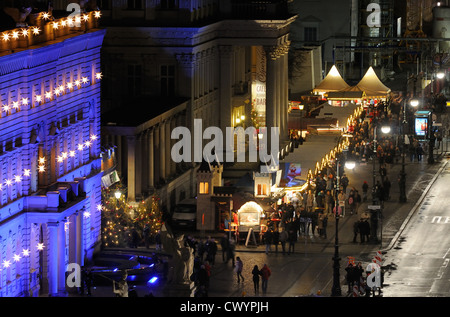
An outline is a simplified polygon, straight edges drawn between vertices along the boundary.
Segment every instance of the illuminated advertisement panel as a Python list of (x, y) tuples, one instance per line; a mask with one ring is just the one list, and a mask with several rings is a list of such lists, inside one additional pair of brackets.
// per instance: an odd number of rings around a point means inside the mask
[(416, 117), (415, 120), (415, 132), (416, 136), (425, 137), (427, 136), (428, 126), (428, 118), (418, 117)]

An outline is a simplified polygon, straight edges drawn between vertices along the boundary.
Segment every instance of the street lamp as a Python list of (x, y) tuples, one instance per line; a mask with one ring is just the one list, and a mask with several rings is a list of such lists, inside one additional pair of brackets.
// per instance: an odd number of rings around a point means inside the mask
[[(377, 134), (378, 122), (374, 122), (373, 143), (373, 157), (372, 161), (373, 165), (373, 176), (372, 197), (372, 201), (374, 205), (376, 202), (376, 174), (377, 144)], [(391, 127), (388, 125), (382, 125), (381, 127), (381, 131), (383, 134), (387, 134), (391, 132)]]
[[(335, 251), (333, 259), (333, 283), (331, 292), (331, 296), (341, 296), (340, 277), (340, 262), (338, 238), (338, 230), (339, 220), (340, 214), (338, 213), (339, 207), (338, 195), (339, 187), (339, 163), (340, 161), (338, 156), (336, 154), (336, 173), (337, 177), (336, 177), (335, 200), (335, 220), (336, 224), (335, 229)], [(355, 166), (355, 162), (346, 160), (345, 167), (352, 170)], [(342, 137), (354, 137), (350, 134), (342, 134), (339, 138), (337, 143), (339, 146), (340, 140), (341, 142)]]
[[(400, 193), (399, 202), (401, 203), (405, 203), (407, 202), (406, 193), (406, 183), (405, 162), (405, 143), (406, 133), (405, 133), (407, 121), (406, 110), (407, 110), (406, 105), (406, 100), (404, 100), (403, 103), (403, 120), (401, 125), (402, 133), (402, 148), (401, 152), (402, 156), (402, 167), (401, 172), (399, 178), (399, 187)], [(417, 107), (418, 103), (414, 102), (410, 102), (410, 106)]]

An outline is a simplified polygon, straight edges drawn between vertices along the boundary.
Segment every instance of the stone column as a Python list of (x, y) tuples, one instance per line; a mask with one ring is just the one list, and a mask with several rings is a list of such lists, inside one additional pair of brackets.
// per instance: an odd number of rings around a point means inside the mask
[(267, 138), (267, 144), (268, 148), (266, 153), (271, 153), (271, 143), (270, 132), (271, 128), (278, 126), (277, 117), (277, 95), (276, 91), (277, 85), (277, 68), (276, 61), (277, 57), (276, 52), (276, 46), (268, 46), (264, 47), (266, 54), (266, 116)]
[(77, 221), (76, 222), (76, 247), (77, 251), (76, 258), (76, 262), (81, 265), (84, 265), (84, 260), (83, 243), (84, 239), (83, 238), (83, 222), (84, 216), (82, 211), (77, 213), (76, 217)]
[(62, 221), (61, 220), (57, 229), (58, 249), (58, 292), (61, 296), (62, 295), (66, 293), (65, 282), (66, 282), (65, 277), (65, 269), (66, 241), (66, 237), (65, 228), (66, 220)]
[(149, 173), (148, 168), (149, 170), (149, 130), (145, 130), (143, 133), (141, 140), (142, 158), (141, 157), (142, 163), (142, 168), (141, 172), (142, 176), (141, 183), (142, 181), (142, 191), (146, 191), (149, 187), (149, 179), (148, 177)]
[(172, 173), (172, 164), (173, 162), (171, 158), (171, 118), (169, 118), (165, 123), (165, 138), (166, 142), (165, 147), (165, 162), (166, 166), (165, 177), (166, 179), (170, 178), (170, 177)]
[(165, 122), (161, 122), (161, 123), (159, 127), (160, 147), (159, 155), (160, 154), (159, 158), (160, 172), (160, 178), (166, 178), (166, 152), (165, 147), (166, 149), (165, 130)]
[(135, 196), (138, 195), (140, 196), (142, 193), (142, 145), (141, 147), (142, 141), (143, 136), (141, 132), (136, 138), (135, 147)]
[(48, 241), (49, 243), (47, 252), (48, 258), (48, 274), (49, 292), (49, 296), (58, 296), (58, 228), (59, 222), (48, 222), (47, 226), (49, 233)]
[(148, 182), (149, 188), (153, 188), (155, 184), (154, 179), (155, 181), (154, 165), (155, 167), (154, 160), (155, 160), (154, 153), (154, 131), (153, 127), (149, 130), (148, 137), (148, 165), (149, 163), (148, 172)]
[(136, 147), (136, 138), (133, 134), (133, 136), (127, 136), (127, 184), (128, 200), (131, 201), (135, 201), (136, 188), (135, 186), (136, 182), (135, 175), (136, 171), (135, 164), (135, 159), (136, 155), (135, 151)]
[(160, 146), (160, 129), (159, 125), (158, 125), (154, 127), (154, 140), (153, 138), (154, 144), (154, 183), (155, 187), (158, 184), (161, 177), (160, 170), (160, 164), (161, 164), (159, 155), (161, 151)]
[(219, 46), (220, 52), (220, 85), (220, 113), (218, 114), (220, 117), (220, 126), (222, 131), (226, 131), (226, 127), (232, 126), (232, 75), (233, 69), (232, 64), (234, 47), (229, 45), (225, 46)]

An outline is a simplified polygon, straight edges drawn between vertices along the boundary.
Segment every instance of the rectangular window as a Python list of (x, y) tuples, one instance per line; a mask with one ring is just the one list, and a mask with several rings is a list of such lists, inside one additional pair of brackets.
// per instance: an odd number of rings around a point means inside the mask
[(130, 64), (132, 65), (128, 65), (128, 74), (127, 72), (128, 80), (128, 93), (131, 95), (140, 95), (142, 91), (141, 92), (142, 78), (142, 69), (141, 65), (140, 65)]
[(304, 30), (304, 41), (307, 42), (316, 42), (317, 40), (317, 28), (315, 27), (305, 27)]
[(262, 188), (261, 184), (258, 184), (257, 189), (257, 195), (262, 195)]
[(160, 78), (161, 92), (161, 96), (173, 96), (175, 91), (175, 66), (173, 65), (162, 65), (160, 69)]
[(199, 191), (200, 194), (209, 194), (209, 183), (207, 182), (200, 182)]

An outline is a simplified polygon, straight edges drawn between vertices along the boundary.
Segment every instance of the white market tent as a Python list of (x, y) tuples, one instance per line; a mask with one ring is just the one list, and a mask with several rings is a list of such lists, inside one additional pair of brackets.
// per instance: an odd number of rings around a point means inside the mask
[(364, 91), (365, 95), (369, 98), (386, 98), (391, 91), (391, 89), (384, 85), (379, 79), (372, 67), (369, 67), (369, 69), (361, 80), (356, 86), (362, 91)]
[(344, 80), (341, 76), (338, 70), (334, 64), (332, 67), (325, 78), (313, 89), (313, 93), (317, 93), (322, 94), (330, 92), (334, 92), (342, 90), (350, 87)]

